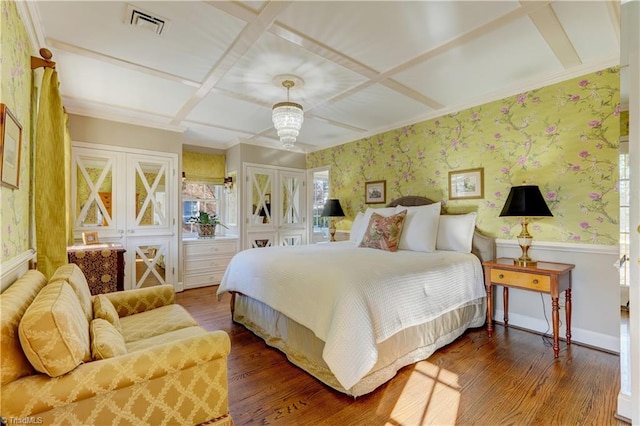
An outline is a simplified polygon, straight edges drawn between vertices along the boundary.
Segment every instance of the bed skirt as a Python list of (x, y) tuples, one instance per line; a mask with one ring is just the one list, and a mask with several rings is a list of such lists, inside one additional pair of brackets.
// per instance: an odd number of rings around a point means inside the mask
[(322, 358), (324, 342), (315, 336), (312, 331), (255, 299), (236, 293), (235, 297), (234, 310), (234, 321), (241, 324), (265, 341), (269, 345), (282, 351), (293, 364), (301, 368), (325, 384), (343, 393), (356, 397), (369, 393), (395, 376), (398, 370), (407, 365), (426, 359), (438, 349), (452, 342), (469, 328), (480, 327), (486, 322), (486, 297), (475, 300), (425, 323), (405, 329), (377, 345), (378, 353), (378, 361), (366, 376), (349, 389), (343, 389)]

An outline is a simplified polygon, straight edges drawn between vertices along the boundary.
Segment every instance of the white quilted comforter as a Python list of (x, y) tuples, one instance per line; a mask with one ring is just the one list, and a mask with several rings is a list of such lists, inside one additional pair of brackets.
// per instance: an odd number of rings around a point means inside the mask
[(378, 359), (376, 344), (385, 340), (402, 329), (426, 322), (461, 305), (486, 295), (480, 261), (475, 255), (446, 251), (427, 253), (407, 251), (390, 252), (365, 248), (358, 248), (350, 242), (251, 249), (240, 252), (230, 262), (218, 290), (218, 295), (231, 291), (237, 291), (264, 303), (313, 331), (325, 343), (323, 358), (344, 389), (349, 389), (370, 371)]

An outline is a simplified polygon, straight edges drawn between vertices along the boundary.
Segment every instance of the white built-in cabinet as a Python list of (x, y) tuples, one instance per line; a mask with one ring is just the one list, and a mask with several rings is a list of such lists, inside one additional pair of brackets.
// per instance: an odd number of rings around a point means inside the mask
[(175, 284), (178, 243), (177, 221), (178, 213), (178, 188), (176, 174), (177, 154), (74, 142), (72, 150), (72, 207), (75, 239), (81, 240), (84, 232), (97, 232), (99, 242), (119, 242), (125, 247), (125, 290), (161, 284)]
[(184, 288), (188, 289), (219, 284), (228, 264), (238, 250), (238, 237), (218, 236), (212, 239), (185, 239), (183, 242), (184, 258), (183, 269), (183, 278)]
[(295, 245), (306, 244), (307, 227), (306, 208), (306, 174), (304, 170), (262, 165), (244, 164), (245, 184), (244, 211), (244, 233), (243, 244), (244, 248), (257, 248), (281, 245)]

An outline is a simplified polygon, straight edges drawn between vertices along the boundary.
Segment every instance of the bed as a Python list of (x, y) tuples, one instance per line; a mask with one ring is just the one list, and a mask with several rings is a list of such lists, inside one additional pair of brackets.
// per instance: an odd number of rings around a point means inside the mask
[[(351, 241), (245, 250), (235, 255), (227, 269), (218, 290), (219, 297), (228, 292), (232, 294), (231, 307), (233, 320), (241, 324), (272, 346), (282, 351), (290, 361), (332, 388), (355, 397), (369, 393), (392, 378), (400, 368), (427, 358), (439, 348), (451, 343), (468, 329), (483, 326), (486, 316), (486, 298), (481, 261), (495, 257), (495, 243), (493, 239), (482, 235), (475, 230), (475, 216), (471, 222), (462, 215), (440, 215), (440, 205), (422, 197), (403, 197), (389, 204), (386, 209), (368, 209), (365, 227), (374, 212), (412, 211), (412, 227), (402, 231), (419, 229), (418, 215), (435, 209), (441, 227), (437, 231), (441, 238), (445, 232), (441, 226), (449, 226), (449, 231), (459, 235), (462, 221), (471, 228), (469, 250), (451, 250), (444, 238), (439, 245), (446, 248), (427, 252), (401, 249), (394, 252), (358, 247), (360, 237), (352, 236)], [(415, 238), (417, 232), (408, 232), (406, 238)]]

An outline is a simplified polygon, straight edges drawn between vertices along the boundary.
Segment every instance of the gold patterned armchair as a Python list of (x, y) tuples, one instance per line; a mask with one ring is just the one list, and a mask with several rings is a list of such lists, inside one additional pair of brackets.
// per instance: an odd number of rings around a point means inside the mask
[(92, 296), (82, 273), (76, 265), (70, 264), (59, 268), (49, 282), (38, 271), (29, 271), (0, 295), (1, 337), (0, 343), (1, 363), (0, 415), (10, 423), (65, 424), (125, 424), (148, 425), (173, 424), (233, 424), (228, 409), (227, 359), (230, 349), (229, 336), (223, 331), (207, 332), (198, 325), (185, 309), (174, 303), (173, 286), (160, 286)]

